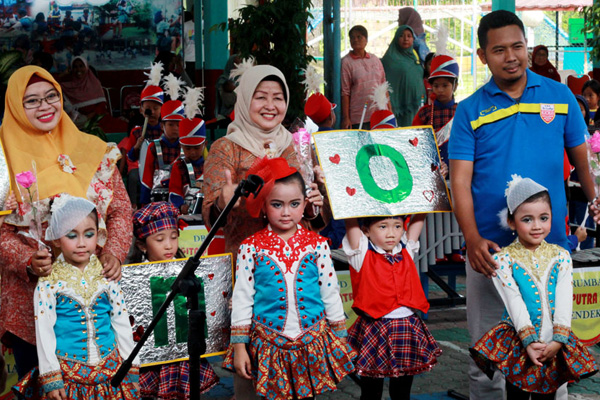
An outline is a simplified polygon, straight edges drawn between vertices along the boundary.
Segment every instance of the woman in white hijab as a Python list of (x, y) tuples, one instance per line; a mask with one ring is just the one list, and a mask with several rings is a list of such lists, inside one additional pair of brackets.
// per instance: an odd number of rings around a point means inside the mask
[[(284, 157), (290, 166), (298, 168), (298, 163), (292, 142), (292, 135), (281, 123), (285, 117), (288, 106), (289, 93), (285, 78), (277, 68), (267, 65), (257, 65), (244, 72), (236, 89), (237, 99), (234, 110), (235, 116), (234, 121), (229, 126), (226, 136), (214, 142), (207, 157), (204, 172), (204, 190), (203, 215), (208, 227), (212, 224), (232, 197), (237, 184), (246, 177), (247, 172), (257, 158), (268, 157)], [(242, 241), (265, 226), (265, 222), (260, 218), (253, 218), (247, 213), (243, 198), (230, 213), (224, 228), (225, 238), (225, 250), (235, 255)], [(323, 197), (318, 190), (315, 184), (308, 198), (309, 202), (317, 206), (322, 206)], [(313, 207), (307, 207), (307, 214)]]

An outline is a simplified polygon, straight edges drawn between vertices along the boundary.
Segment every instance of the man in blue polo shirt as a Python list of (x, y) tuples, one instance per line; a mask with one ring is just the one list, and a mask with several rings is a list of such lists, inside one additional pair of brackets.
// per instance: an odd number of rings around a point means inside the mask
[[(528, 71), (528, 56), (523, 24), (514, 13), (500, 10), (484, 16), (478, 29), (479, 48), (478, 55), (481, 61), (488, 66), (493, 76), (491, 80), (466, 100), (460, 102), (455, 114), (449, 146), (451, 182), (454, 211), (466, 241), (467, 251), (467, 318), (472, 344), (500, 320), (504, 306), (489, 277), (493, 276), (497, 267), (490, 254), (514, 241), (514, 236), (500, 226), (498, 212), (506, 207), (505, 188), (513, 173), (530, 178), (548, 188), (552, 203), (552, 229), (546, 241), (567, 247), (565, 220), (567, 210), (563, 179), (564, 148), (580, 176), (583, 190), (591, 202), (595, 196), (595, 190), (589, 173), (584, 135), (586, 127), (575, 98), (566, 86)], [(469, 369), (470, 383), (470, 399), (503, 399), (504, 378), (499, 373), (490, 381), (472, 361)]]

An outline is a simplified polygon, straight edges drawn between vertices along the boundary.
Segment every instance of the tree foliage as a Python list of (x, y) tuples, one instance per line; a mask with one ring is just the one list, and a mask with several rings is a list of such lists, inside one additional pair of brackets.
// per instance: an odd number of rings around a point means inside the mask
[(290, 91), (290, 96), (287, 117), (287, 121), (292, 121), (297, 117), (303, 117), (304, 89), (301, 83), (303, 77), (300, 70), (307, 67), (314, 58), (307, 53), (306, 32), (307, 21), (312, 15), (307, 11), (312, 7), (311, 0), (267, 0), (258, 6), (250, 5), (245, 6), (239, 11), (240, 17), (229, 22), (234, 50), (243, 58), (254, 56), (258, 64), (267, 64), (272, 65), (280, 69), (286, 78)]
[(596, 62), (600, 61), (600, 4), (595, 3), (591, 6), (584, 8), (584, 17), (585, 19), (583, 33), (593, 33), (593, 38), (588, 39), (588, 45), (591, 49), (590, 53), (592, 60)]

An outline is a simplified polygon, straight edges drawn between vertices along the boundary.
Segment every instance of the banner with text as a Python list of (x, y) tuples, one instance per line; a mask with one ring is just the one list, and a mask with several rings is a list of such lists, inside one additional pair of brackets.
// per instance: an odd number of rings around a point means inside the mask
[(600, 342), (600, 306), (599, 302), (600, 282), (600, 268), (596, 267), (590, 267), (586, 268), (573, 268), (573, 309), (571, 325), (572, 329), (575, 334), (585, 345), (590, 346)]

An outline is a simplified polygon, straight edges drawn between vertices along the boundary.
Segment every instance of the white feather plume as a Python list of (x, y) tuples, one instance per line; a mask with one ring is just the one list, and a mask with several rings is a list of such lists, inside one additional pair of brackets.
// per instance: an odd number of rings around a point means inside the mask
[(322, 75), (318, 73), (315, 67), (311, 65), (306, 68), (307, 69), (302, 69), (305, 77), (301, 83), (305, 85), (306, 91), (306, 96), (307, 100), (312, 93), (316, 93), (320, 92), (320, 88), (324, 81)]
[(508, 197), (511, 191), (517, 183), (521, 181), (523, 179), (520, 175), (516, 174), (512, 174), (511, 176), (512, 180), (507, 183), (507, 187), (505, 190), (505, 197)]
[(185, 84), (183, 80), (177, 77), (170, 73), (164, 80), (164, 86), (163, 88), (168, 96), (169, 96), (171, 100), (176, 100), (179, 98), (181, 90), (181, 86)]
[(202, 114), (202, 109), (204, 97), (204, 88), (202, 87), (197, 88), (187, 87), (183, 103), (184, 103), (184, 111), (186, 118), (190, 119), (194, 118), (198, 114)]
[(151, 85), (155, 86), (159, 86), (162, 76), (162, 74), (164, 67), (161, 61), (154, 63), (152, 63), (150, 68), (150, 72), (146, 73), (147, 72), (143, 73), (149, 78), (146, 82), (147, 82), (147, 86)]
[(453, 56), (449, 52), (447, 48), (449, 34), (448, 29), (446, 25), (440, 25), (437, 32), (437, 37), (435, 42), (436, 48), (436, 55), (446, 55)]
[(506, 230), (511, 230), (510, 226), (509, 226), (507, 221), (508, 217), (508, 208), (506, 207), (499, 211), (497, 215), (499, 219), (499, 223), (502, 228)]
[(391, 85), (387, 81), (375, 87), (372, 94), (369, 97), (372, 102), (372, 107), (378, 110), (383, 110), (387, 109), (388, 105), (388, 93), (392, 93)]
[(239, 79), (244, 73), (255, 65), (255, 58), (251, 56), (248, 58), (243, 60), (239, 63), (234, 64), (235, 68), (232, 69), (230, 73), (230, 78), (233, 80), (239, 80)]

